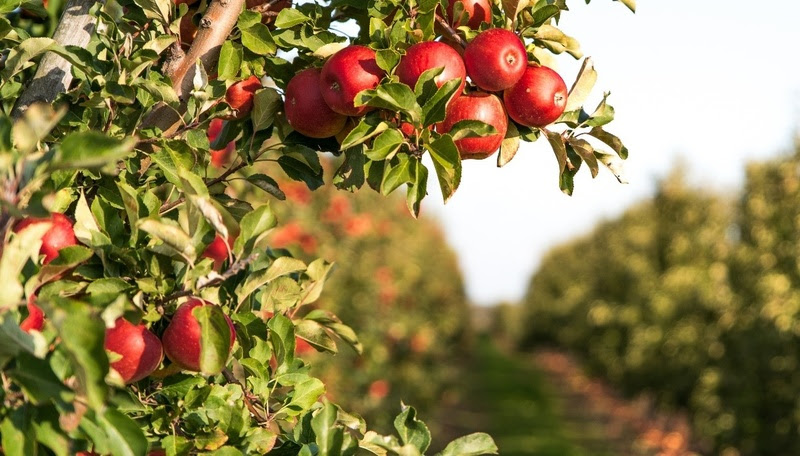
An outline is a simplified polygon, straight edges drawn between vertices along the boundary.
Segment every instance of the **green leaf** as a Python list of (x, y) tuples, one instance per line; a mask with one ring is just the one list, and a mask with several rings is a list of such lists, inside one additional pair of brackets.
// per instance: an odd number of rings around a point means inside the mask
[(565, 51), (577, 59), (581, 58), (584, 55), (580, 49), (580, 43), (574, 38), (568, 36), (556, 27), (548, 24), (544, 24), (538, 29), (534, 35), (536, 42), (541, 44), (550, 51), (556, 54), (561, 54)]
[(24, 69), (31, 60), (44, 53), (59, 46), (52, 38), (28, 38), (15, 47), (10, 50), (5, 62), (5, 66), (0, 73), (0, 80), (7, 81)]
[(288, 28), (310, 21), (310, 18), (298, 10), (293, 8), (285, 8), (280, 11), (275, 21), (275, 26), (278, 28)]
[(205, 375), (215, 375), (220, 373), (226, 365), (230, 352), (231, 331), (222, 309), (216, 305), (197, 306), (192, 310), (192, 314), (197, 320), (200, 326), (200, 370)]
[(73, 269), (82, 263), (90, 259), (93, 255), (93, 251), (83, 246), (77, 245), (67, 247), (60, 249), (57, 257), (50, 263), (43, 266), (40, 272), (39, 280), (44, 283), (61, 276), (66, 272)]
[(615, 118), (615, 111), (613, 107), (607, 104), (607, 99), (610, 93), (605, 93), (603, 99), (599, 104), (590, 117), (584, 124), (591, 127), (599, 127), (610, 123)]
[(559, 166), (559, 173), (563, 173), (566, 168), (567, 162), (567, 154), (564, 139), (560, 133), (547, 130), (542, 130), (545, 134), (556, 156)]
[(381, 84), (375, 89), (360, 91), (355, 98), (355, 106), (361, 106), (366, 105), (382, 109), (388, 109), (394, 111), (399, 111), (408, 115), (414, 123), (419, 123), (421, 119), (421, 108), (417, 102), (415, 93), (406, 85), (401, 83), (390, 83)]
[(306, 341), (319, 351), (323, 351), (336, 354), (338, 352), (336, 344), (324, 327), (315, 321), (309, 320), (302, 320), (295, 326), (295, 332), (297, 336)]
[(587, 57), (584, 61), (575, 82), (570, 90), (565, 110), (567, 112), (573, 111), (582, 108), (584, 102), (589, 95), (597, 80), (597, 73), (594, 68), (592, 59)]
[(516, 18), (519, 13), (530, 4), (530, 0), (502, 0), (503, 10), (506, 16), (507, 20), (513, 24), (516, 22)]
[(24, 290), (19, 281), (19, 277), (28, 259), (38, 263), (39, 251), (42, 243), (41, 239), (50, 228), (51, 223), (37, 223), (29, 226), (20, 232), (12, 236), (10, 242), (4, 247), (3, 254), (0, 258), (0, 308), (14, 308), (20, 305)]
[(432, 157), (445, 204), (452, 197), (460, 184), (462, 168), (460, 156), (451, 136), (444, 135), (426, 146)]
[(278, 158), (278, 163), (287, 175), (294, 180), (302, 181), (307, 185), (309, 189), (314, 190), (324, 185), (322, 173), (322, 169), (316, 170), (310, 166), (307, 162), (291, 156), (284, 155)]
[(34, 433), (34, 429), (31, 424), (32, 418), (32, 413), (28, 407), (20, 407), (10, 412), (0, 424), (0, 444), (2, 444), (4, 455), (11, 456), (27, 456), (36, 454), (36, 441)]
[(626, 177), (625, 174), (622, 160), (617, 156), (611, 154), (607, 154), (596, 150), (594, 153), (599, 162), (608, 168), (621, 184), (628, 184), (629, 182)]
[(295, 342), (294, 325), (291, 320), (281, 314), (275, 314), (268, 322), (269, 336), (276, 359), (280, 365), (291, 362), (294, 358)]
[(363, 351), (363, 346), (360, 342), (354, 330), (349, 326), (339, 322), (327, 322), (323, 324), (330, 329), (339, 337), (356, 351), (357, 354), (361, 355)]
[(399, 154), (392, 160), (386, 162), (386, 168), (381, 185), (381, 194), (386, 195), (391, 193), (400, 186), (414, 181), (414, 177), (412, 174), (412, 167), (414, 164), (411, 157), (407, 154)]
[(315, 439), (320, 455), (331, 456), (340, 456), (342, 453), (342, 448), (344, 441), (344, 429), (340, 426), (335, 426), (338, 413), (337, 407), (333, 404), (326, 402), (324, 406), (317, 412), (311, 421), (311, 426), (314, 431)]
[(498, 131), (491, 125), (479, 120), (462, 120), (457, 122), (448, 133), (453, 139), (454, 142), (465, 138), (478, 137), (483, 137), (498, 134)]
[(290, 416), (296, 416), (301, 414), (310, 409), (315, 402), (325, 393), (325, 386), (318, 378), (310, 378), (296, 385), (295, 386), (291, 401), (286, 406), (286, 413)]
[(148, 443), (142, 430), (137, 422), (132, 419), (113, 407), (108, 407), (99, 418), (99, 423), (108, 438), (108, 442), (111, 451), (114, 456), (137, 456), (147, 453)]
[(255, 132), (263, 130), (273, 125), (276, 113), (283, 109), (283, 103), (280, 95), (274, 88), (264, 88), (255, 93), (254, 102), (251, 118)]
[(366, 150), (365, 154), (368, 159), (380, 161), (392, 157), (400, 148), (406, 139), (398, 129), (388, 129), (379, 135), (374, 139), (372, 147)]
[(354, 147), (344, 150), (344, 159), (335, 174), (333, 179), (333, 183), (338, 189), (353, 192), (361, 188), (365, 181), (364, 167), (366, 158), (361, 147)]
[(125, 139), (112, 138), (95, 131), (84, 131), (70, 134), (63, 141), (53, 159), (49, 164), (51, 169), (67, 169), (94, 168), (115, 163), (131, 154), (137, 141), (135, 137), (129, 137)]
[(35, 150), (39, 142), (46, 138), (59, 122), (66, 113), (66, 107), (61, 108), (59, 111), (55, 111), (50, 105), (34, 104), (27, 109), (21, 118), (14, 123), (12, 133), (13, 142), (16, 147), (23, 155)]
[(352, 148), (357, 145), (361, 144), (383, 132), (390, 128), (389, 124), (380, 120), (377, 116), (367, 116), (360, 121), (356, 126), (345, 138), (341, 145), (341, 150), (347, 150)]
[(20, 354), (25, 352), (34, 353), (35, 347), (32, 336), (22, 330), (9, 312), (7, 312), (0, 317), (0, 368), (4, 367), (6, 363)]
[(581, 139), (569, 138), (567, 147), (572, 149), (589, 167), (593, 178), (597, 176), (599, 168), (597, 160), (594, 154), (594, 148), (586, 141)]
[(269, 282), (261, 295), (262, 308), (270, 310), (276, 313), (285, 311), (295, 306), (302, 299), (302, 291), (299, 284), (295, 280), (290, 277), (280, 277)]
[(587, 134), (603, 142), (614, 150), (621, 159), (625, 160), (628, 156), (628, 149), (623, 144), (620, 138), (606, 131), (599, 127), (595, 127)]
[(220, 50), (220, 55), (218, 63), (218, 79), (225, 81), (230, 81), (235, 80), (242, 67), (243, 53), (241, 47), (235, 44), (231, 41), (225, 41)]
[(280, 257), (273, 262), (268, 268), (257, 271), (248, 275), (237, 294), (240, 303), (244, 301), (247, 297), (261, 287), (278, 277), (305, 270), (307, 266), (300, 260), (289, 257)]
[(108, 359), (104, 349), (105, 326), (101, 320), (92, 315), (90, 306), (82, 302), (61, 300), (59, 305), (48, 314), (61, 339), (61, 346), (65, 348), (71, 359), (71, 365), (78, 379), (79, 389), (85, 391), (89, 407), (95, 410), (100, 410), (104, 408), (108, 392), (104, 379), (109, 369)]
[(506, 135), (501, 145), (500, 152), (498, 155), (497, 166), (502, 167), (509, 163), (513, 159), (520, 147), (520, 135), (516, 126), (513, 122), (509, 122)]
[(408, 185), (406, 198), (407, 206), (411, 214), (416, 218), (418, 217), (421, 209), (421, 201), (427, 194), (427, 187), (428, 169), (418, 160), (414, 160), (413, 181)]
[(194, 261), (197, 257), (197, 253), (193, 244), (191, 237), (171, 220), (163, 219), (147, 218), (139, 221), (138, 226), (139, 229), (146, 232), (155, 239), (160, 241), (165, 245), (190, 261)]
[(456, 93), (460, 87), (461, 79), (457, 78), (448, 81), (439, 88), (436, 92), (422, 107), (423, 119), (423, 126), (428, 126), (444, 120), (446, 113), (446, 108), (451, 99)]
[(282, 201), (286, 199), (286, 195), (279, 187), (277, 182), (272, 178), (264, 174), (257, 173), (247, 176), (246, 180), (250, 183), (271, 195)]
[(376, 51), (376, 61), (379, 67), (388, 73), (392, 71), (396, 67), (400, 60), (401, 56), (396, 50), (392, 49), (381, 49)]
[(473, 433), (459, 438), (449, 443), (442, 452), (439, 453), (435, 456), (477, 456), (489, 454), (498, 454), (498, 449), (492, 438), (488, 434), (482, 433)]
[(412, 407), (408, 406), (404, 406), (402, 412), (394, 419), (394, 426), (397, 431), (401, 441), (405, 445), (409, 444), (418, 449), (420, 453), (424, 453), (428, 448), (431, 442), (431, 435), (426, 425), (421, 421), (417, 420), (416, 415), (416, 410)]
[[(244, 47), (258, 55), (262, 55), (263, 56), (275, 54), (277, 50), (277, 47), (267, 26), (261, 23), (257, 23), (246, 29), (241, 30), (241, 42)], [(282, 11), (292, 10), (288, 8)]]
[(245, 215), (240, 222), (240, 233), (234, 244), (234, 251), (238, 254), (247, 254), (252, 251), (256, 243), (266, 232), (277, 224), (277, 220), (272, 210), (268, 204), (264, 204)]

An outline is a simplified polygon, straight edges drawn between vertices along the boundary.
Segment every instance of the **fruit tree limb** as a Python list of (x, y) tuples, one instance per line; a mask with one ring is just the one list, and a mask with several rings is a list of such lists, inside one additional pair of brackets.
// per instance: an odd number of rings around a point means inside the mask
[(443, 17), (436, 13), (436, 22), (446, 31), (450, 38), (451, 38), (463, 48), (465, 48), (467, 44), (466, 42), (458, 33)]
[[(209, 74), (214, 73), (218, 62), (221, 47), (232, 31), (245, 4), (245, 0), (213, 0), (200, 22), (197, 34), (188, 52), (183, 56), (179, 51), (174, 55), (174, 59), (166, 64), (166, 71), (173, 84), (173, 88), (181, 102), (185, 103), (192, 88), (198, 59)], [(167, 105), (160, 105), (143, 120), (143, 128), (156, 126), (166, 133), (178, 127), (180, 120), (179, 113)], [(186, 108), (182, 104), (182, 110)]]
[[(72, 81), (71, 64), (60, 56), (52, 52), (48, 52), (42, 58), (33, 79), (29, 85), (18, 99), (12, 112), (12, 118), (19, 118), (29, 106), (37, 102), (52, 103), (58, 95), (68, 89)], [(88, 12), (97, 3), (105, 3), (105, 0), (69, 0), (52, 38), (61, 46), (73, 45), (85, 48), (88, 44), (95, 30), (96, 18)]]

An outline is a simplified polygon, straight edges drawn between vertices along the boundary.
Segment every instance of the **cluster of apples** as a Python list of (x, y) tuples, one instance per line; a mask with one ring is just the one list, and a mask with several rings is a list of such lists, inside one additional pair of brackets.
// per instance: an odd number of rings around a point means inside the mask
[[(123, 318), (117, 319), (113, 327), (106, 330), (105, 337), (105, 349), (117, 354), (118, 358), (111, 362), (111, 367), (118, 372), (126, 384), (138, 381), (150, 375), (161, 363), (165, 354), (174, 363), (183, 369), (196, 372), (200, 371), (200, 324), (191, 312), (195, 307), (215, 305), (199, 299), (193, 298), (180, 305), (160, 339), (143, 324), (134, 325)], [(43, 264), (48, 264), (58, 257), (61, 249), (78, 244), (72, 221), (65, 214), (55, 213), (49, 217), (43, 218), (28, 217), (14, 225), (14, 231), (18, 233), (33, 225), (50, 222), (50, 227), (41, 239), (40, 255), (44, 255)], [(44, 323), (44, 313), (36, 303), (36, 298), (34, 294), (27, 304), (28, 315), (20, 324), (20, 328), (26, 332), (42, 330)], [(221, 238), (217, 237), (206, 250), (204, 256), (221, 262), (222, 250), (227, 259), (227, 251)], [(225, 315), (231, 334), (229, 352), (233, 347), (235, 340), (235, 332), (231, 319)]]
[[(394, 71), (399, 81), (413, 88), (425, 71), (437, 68), (444, 69), (434, 80), (439, 88), (449, 80), (460, 79), (462, 84), (449, 103), (444, 120), (435, 126), (439, 133), (447, 133), (459, 122), (465, 120), (481, 121), (494, 127), (498, 133), (483, 137), (470, 137), (457, 140), (456, 144), (462, 158), (482, 159), (492, 155), (500, 146), (506, 134), (509, 117), (519, 124), (530, 127), (544, 127), (559, 118), (563, 112), (567, 101), (567, 88), (562, 78), (549, 67), (529, 64), (524, 43), (513, 31), (495, 28), (480, 32), (463, 50), (463, 56), (451, 45), (438, 41), (422, 42), (410, 46)], [(377, 64), (375, 50), (364, 46), (350, 45), (332, 55), (321, 68), (308, 68), (295, 75), (287, 85), (285, 93), (285, 113), (288, 123), (299, 133), (312, 138), (329, 138), (345, 130), (349, 117), (361, 117), (373, 108), (366, 106), (356, 106), (355, 98), (360, 91), (376, 88), (387, 75)], [(415, 134), (413, 125), (404, 123), (399, 126), (407, 137)], [(467, 76), (476, 88), (464, 92), (467, 86)]]

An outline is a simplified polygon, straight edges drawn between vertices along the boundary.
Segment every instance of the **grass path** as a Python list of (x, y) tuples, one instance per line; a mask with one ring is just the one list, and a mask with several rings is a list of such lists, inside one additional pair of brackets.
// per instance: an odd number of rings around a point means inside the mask
[(585, 420), (578, 417), (565, 415), (563, 409), (563, 393), (549, 384), (545, 376), (530, 361), (509, 357), (486, 338), (476, 343), (473, 359), (466, 361), (462, 376), (466, 392), (459, 406), (443, 410), (438, 420), (448, 435), (455, 436), (477, 431), (485, 431), (494, 437), (503, 456), (535, 455), (540, 456), (603, 456), (616, 454), (606, 440), (601, 426), (589, 417)]

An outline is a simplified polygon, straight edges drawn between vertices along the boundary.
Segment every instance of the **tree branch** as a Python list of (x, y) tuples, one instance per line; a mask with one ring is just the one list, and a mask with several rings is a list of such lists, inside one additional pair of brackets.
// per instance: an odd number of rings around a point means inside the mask
[(467, 44), (466, 42), (458, 33), (443, 17), (436, 13), (436, 22), (446, 31), (450, 38), (454, 40), (457, 43), (463, 48), (465, 48)]
[[(34, 103), (39, 102), (52, 103), (58, 95), (68, 89), (72, 81), (71, 64), (63, 58), (52, 52), (48, 52), (42, 58), (33, 79), (30, 84), (18, 99), (12, 112), (12, 118), (18, 118)], [(69, 0), (54, 34), (53, 39), (60, 45), (64, 46), (71, 45), (85, 48), (94, 32), (97, 19), (89, 13), (90, 8), (98, 3), (105, 3), (105, 0)]]
[[(193, 80), (196, 70), (195, 65), (199, 60), (208, 73), (214, 73), (218, 62), (220, 50), (222, 45), (233, 29), (244, 6), (246, 0), (213, 0), (200, 22), (198, 33), (187, 53), (170, 62), (166, 71), (173, 83), (173, 88), (181, 101), (185, 103), (192, 88)], [(144, 119), (142, 128), (157, 127), (167, 134), (178, 128), (180, 120), (179, 113), (167, 106), (162, 104), (153, 111)], [(182, 105), (181, 110), (186, 108)]]

